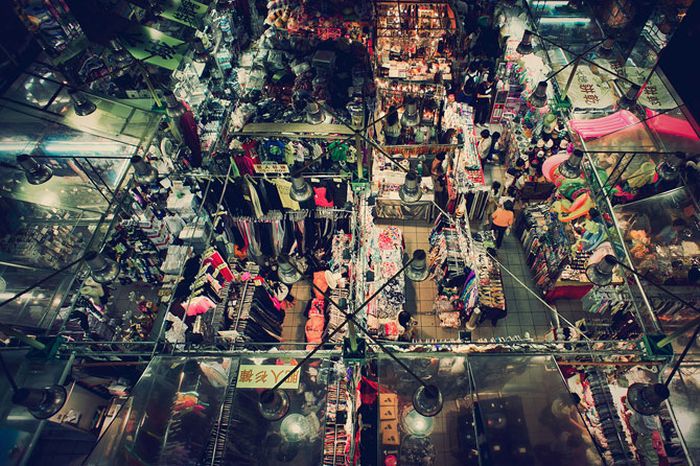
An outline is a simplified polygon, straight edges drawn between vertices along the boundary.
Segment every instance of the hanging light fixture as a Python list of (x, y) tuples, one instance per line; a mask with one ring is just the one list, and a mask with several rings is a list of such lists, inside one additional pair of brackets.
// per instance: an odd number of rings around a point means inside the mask
[(154, 183), (158, 178), (158, 172), (155, 167), (148, 163), (140, 156), (133, 156), (130, 160), (134, 168), (134, 179), (138, 185), (146, 185)]
[(95, 251), (90, 251), (85, 254), (85, 259), (91, 271), (91, 275), (94, 280), (99, 283), (108, 283), (114, 281), (120, 273), (120, 267), (118, 263), (111, 259), (106, 257), (102, 254)]
[(608, 254), (605, 256), (598, 262), (594, 264), (590, 264), (586, 269), (586, 276), (594, 285), (601, 286), (605, 286), (611, 283), (613, 276), (613, 269), (618, 262), (614, 256)]
[(12, 397), (12, 403), (26, 407), (32, 416), (39, 420), (47, 419), (59, 412), (64, 405), (67, 399), (67, 393), (65, 388), (59, 384), (41, 389), (35, 388), (18, 388), (14, 393)]
[(615, 43), (614, 39), (608, 37), (600, 46), (598, 49), (598, 54), (600, 57), (607, 58), (611, 56), (613, 52)]
[(52, 170), (47, 166), (38, 162), (28, 154), (21, 154), (23, 155), (18, 155), (16, 159), (21, 168), (25, 173), (26, 178), (28, 182), (33, 185), (40, 185), (52, 178), (53, 174)]
[(517, 53), (522, 55), (526, 55), (531, 54), (534, 50), (532, 43), (532, 37), (533, 35), (531, 31), (525, 30), (522, 38), (519, 44), (516, 49)]
[(75, 89), (71, 89), (67, 92), (73, 103), (73, 107), (75, 112), (78, 116), (86, 116), (92, 114), (96, 109), (96, 105), (81, 92)]
[(308, 102), (305, 109), (306, 117), (306, 122), (314, 125), (322, 123), (325, 121), (326, 117), (325, 111), (323, 109), (317, 102)]
[(399, 196), (402, 202), (407, 203), (414, 203), (419, 201), (423, 195), (420, 186), (420, 177), (415, 170), (411, 170), (406, 174), (404, 183), (399, 191)]
[(289, 257), (281, 256), (278, 261), (278, 277), (281, 282), (287, 285), (292, 285), (297, 282), (301, 279), (301, 274), (297, 268), (291, 263)]
[(529, 101), (534, 107), (538, 108), (542, 108), (546, 106), (547, 102), (547, 93), (548, 83), (545, 81), (540, 81), (537, 86), (534, 92), (529, 96)]
[(653, 415), (658, 414), (662, 403), (669, 398), (670, 394), (668, 387), (664, 384), (660, 383), (651, 384), (645, 383), (634, 383), (628, 388), (627, 395), (627, 400), (631, 408), (635, 411), (643, 415)]
[(412, 400), (415, 411), (426, 417), (432, 417), (436, 415), (441, 411), (443, 404), (443, 398), (439, 388), (434, 385), (421, 385), (415, 392)]
[(417, 282), (423, 281), (427, 278), (429, 273), (426, 262), (426, 258), (427, 256), (425, 251), (421, 249), (413, 251), (413, 258), (412, 262), (406, 270), (405, 274), (408, 279), (412, 281)]
[(407, 96), (405, 99), (405, 109), (402, 116), (401, 121), (402, 126), (409, 127), (414, 127), (418, 125), (420, 120), (418, 109), (418, 104), (416, 99), (412, 96)]
[(310, 434), (311, 428), (307, 419), (304, 415), (297, 413), (287, 415), (280, 425), (280, 434), (285, 441), (291, 444), (299, 443), (307, 440)]
[(164, 97), (166, 108), (166, 114), (170, 119), (174, 120), (178, 120), (185, 112), (184, 106), (182, 104), (172, 92), (168, 92)]
[(346, 108), (351, 116), (351, 126), (355, 129), (359, 129), (363, 128), (364, 124), (365, 114), (364, 106), (361, 99), (356, 99), (347, 104)]
[(299, 202), (304, 202), (309, 200), (313, 195), (313, 191), (311, 187), (301, 174), (292, 175), (291, 180), (292, 185), (291, 187), (290, 196), (294, 201)]
[(288, 395), (284, 392), (280, 390), (273, 390), (267, 389), (260, 393), (258, 403), (258, 410), (263, 418), (269, 421), (276, 421), (281, 419), (288, 413), (290, 405)]
[(584, 154), (582, 150), (576, 149), (572, 153), (567, 160), (560, 164), (558, 169), (560, 174), (564, 177), (568, 179), (572, 179), (579, 178), (581, 174), (581, 164)]
[(677, 179), (680, 175), (680, 167), (686, 158), (685, 154), (681, 152), (677, 152), (677, 153), (670, 156), (669, 159), (662, 162), (656, 167), (656, 171), (660, 178), (666, 181), (671, 181)]
[(636, 84), (632, 84), (618, 102), (618, 108), (627, 110), (633, 108), (637, 103), (637, 98), (641, 87)]

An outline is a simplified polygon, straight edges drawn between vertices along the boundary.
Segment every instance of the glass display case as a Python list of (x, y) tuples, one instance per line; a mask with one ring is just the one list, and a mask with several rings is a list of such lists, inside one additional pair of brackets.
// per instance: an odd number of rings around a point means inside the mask
[(435, 417), (425, 417), (415, 411), (412, 401), (419, 383), (395, 361), (382, 355), (377, 362), (379, 400), (378, 412), (379, 452), (378, 464), (425, 465), (544, 465), (559, 461), (565, 443), (576, 444), (579, 464), (602, 465), (603, 461), (580, 415), (574, 405), (555, 360), (549, 356), (483, 355), (434, 354), (400, 355), (402, 361), (424, 381), (439, 388), (443, 399), (443, 408)]
[(328, 358), (313, 358), (305, 363), (304, 368), (282, 386), (288, 409), (278, 420), (269, 420), (263, 417), (258, 407), (259, 395), (266, 388), (270, 388), (299, 361), (280, 354), (264, 353), (259, 357), (158, 357), (153, 360), (133, 390), (131, 395), (84, 464), (89, 465), (119, 465), (137, 461), (141, 464), (250, 464), (315, 466), (322, 464), (323, 440), (326, 418), (329, 375), (337, 369)]
[[(25, 407), (11, 403), (12, 393), (7, 377), (3, 376), (0, 380), (0, 447), (4, 453), (2, 459), (2, 465), (7, 466), (16, 466), (28, 464), (32, 449), (38, 440), (47, 421), (34, 418)], [(27, 358), (27, 352), (22, 350), (10, 350), (2, 349), (3, 360), (12, 375), (17, 386), (28, 388), (43, 388), (56, 384), (64, 384), (72, 364), (72, 358), (64, 359)]]
[(649, 198), (615, 207), (614, 211), (624, 235), (625, 244), (629, 252), (634, 266), (641, 274), (647, 274), (652, 281), (672, 285), (689, 285), (689, 270), (700, 262), (700, 213), (687, 188), (680, 188)]
[(526, 4), (529, 10), (531, 18), (537, 32), (548, 39), (561, 44), (565, 44), (572, 49), (580, 53), (594, 43), (602, 39), (603, 35), (586, 4), (582, 2), (577, 2), (542, 0), (527, 0)]

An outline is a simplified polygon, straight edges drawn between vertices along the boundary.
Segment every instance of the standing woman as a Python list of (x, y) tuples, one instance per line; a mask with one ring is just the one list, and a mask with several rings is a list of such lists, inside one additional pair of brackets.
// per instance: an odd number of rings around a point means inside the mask
[(492, 223), (491, 228), (494, 232), (496, 239), (496, 249), (500, 248), (507, 229), (513, 225), (514, 219), (514, 215), (513, 211), (514, 205), (512, 201), (506, 201), (503, 207), (498, 207), (491, 216)]
[(485, 80), (477, 85), (475, 107), (475, 124), (478, 126), (482, 126), (488, 123), (490, 116), (491, 99), (492, 97), (493, 87), (490, 76), (485, 79)]

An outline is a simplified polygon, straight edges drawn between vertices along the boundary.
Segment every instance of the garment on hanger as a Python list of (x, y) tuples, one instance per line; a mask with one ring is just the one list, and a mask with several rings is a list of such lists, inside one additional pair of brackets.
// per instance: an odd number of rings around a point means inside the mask
[(296, 210), (300, 209), (299, 203), (291, 198), (290, 195), (292, 184), (288, 181), (280, 178), (276, 178), (270, 182), (276, 187), (281, 204), (283, 208), (287, 209)]
[[(256, 186), (254, 180), (250, 177), (245, 177), (245, 183), (248, 191), (248, 195), (253, 208), (254, 215), (256, 218), (260, 218), (264, 215), (258, 194), (256, 190)], [(246, 199), (245, 195), (243, 199)]]

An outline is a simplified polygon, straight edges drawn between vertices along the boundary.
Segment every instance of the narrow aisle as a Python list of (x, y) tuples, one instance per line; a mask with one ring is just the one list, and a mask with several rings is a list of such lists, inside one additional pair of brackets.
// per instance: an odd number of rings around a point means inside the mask
[[(305, 334), (305, 327), (307, 319), (304, 313), (311, 299), (311, 284), (305, 279), (294, 284), (291, 290), (291, 294), (296, 300), (293, 307), (286, 311), (283, 327), (282, 337), (285, 342), (302, 342), (306, 341)], [(298, 346), (288, 349), (303, 349)]]
[(508, 312), (506, 318), (499, 322), (497, 327), (493, 328), (493, 336), (498, 337), (516, 335), (524, 336), (525, 332), (529, 333), (532, 338), (541, 339), (550, 328), (550, 319), (551, 311), (508, 273), (503, 268), (505, 267), (530, 289), (539, 294), (531, 275), (522, 246), (514, 234), (509, 234), (504, 240), (502, 246), (498, 251), (497, 259), (502, 264), (502, 275)]
[[(505, 237), (502, 245), (498, 252), (497, 259), (502, 264), (501, 268), (503, 284), (506, 298), (507, 313), (506, 318), (499, 321), (496, 327), (492, 327), (489, 322), (482, 323), (477, 329), (475, 338), (484, 338), (514, 336), (518, 335), (524, 338), (526, 331), (532, 338), (540, 340), (550, 328), (551, 318), (551, 311), (511, 275), (502, 268), (505, 267), (521, 281), (528, 288), (538, 295), (541, 295), (533, 280), (522, 245), (517, 237), (512, 233)], [(483, 167), (487, 186), (496, 181), (504, 185), (506, 171), (505, 167), (487, 164)], [(489, 228), (490, 219), (485, 219), (482, 229)]]

